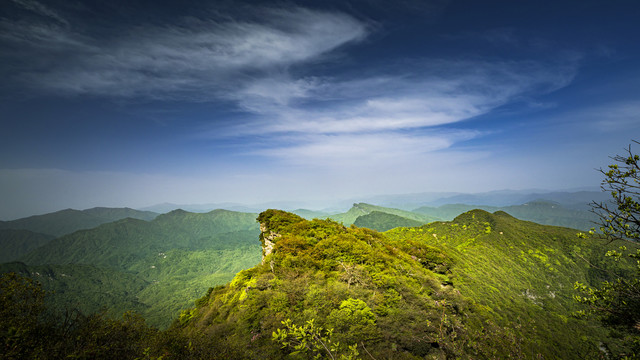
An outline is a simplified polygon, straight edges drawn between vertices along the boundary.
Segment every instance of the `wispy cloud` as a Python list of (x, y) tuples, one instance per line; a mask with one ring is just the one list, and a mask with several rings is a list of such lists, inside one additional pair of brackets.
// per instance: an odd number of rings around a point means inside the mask
[(640, 129), (640, 122), (637, 115), (640, 114), (640, 102), (636, 101), (621, 101), (619, 102), (610, 103), (595, 107), (590, 107), (576, 115), (577, 120), (584, 124), (590, 124), (596, 131), (607, 132), (631, 131)]
[(39, 2), (32, 0), (10, 0), (15, 4), (24, 9), (35, 13), (39, 15), (47, 18), (52, 19), (61, 24), (65, 25), (69, 25), (68, 21), (56, 11), (50, 8)]
[(589, 104), (579, 108), (571, 108), (556, 114), (553, 117), (546, 119), (546, 126), (545, 131), (553, 133), (558, 132), (562, 129), (562, 133), (568, 132), (580, 136), (587, 136), (585, 142), (593, 141), (593, 137), (599, 138), (601, 142), (614, 139), (617, 141), (618, 136), (610, 136), (614, 134), (632, 137), (640, 131), (640, 122), (637, 117), (640, 112), (640, 102), (636, 100), (628, 100), (604, 101), (600, 103)]
[(309, 133), (334, 133), (408, 129), (442, 125), (461, 121), (487, 112), (510, 101), (550, 92), (566, 86), (573, 78), (577, 70), (577, 64), (573, 62), (558, 64), (539, 63), (528, 61), (519, 62), (455, 61), (425, 59), (419, 63), (403, 64), (399, 68), (411, 67), (409, 71), (388, 68), (389, 74), (384, 74), (382, 68), (377, 76), (342, 80), (312, 78), (308, 79), (273, 78), (257, 80), (236, 93), (237, 101), (245, 110), (269, 117), (269, 122), (258, 131), (280, 132), (295, 131)]
[(253, 154), (275, 158), (296, 165), (307, 163), (316, 166), (338, 167), (355, 166), (383, 168), (402, 158), (420, 162), (428, 153), (448, 151), (461, 142), (485, 135), (482, 131), (470, 130), (474, 127), (462, 125), (457, 129), (451, 126), (490, 112), (501, 106), (517, 101), (528, 102), (529, 98), (556, 90), (570, 83), (577, 70), (577, 64), (570, 62), (552, 65), (545, 63), (527, 62), (450, 61), (426, 59), (412, 64), (410, 73), (397, 68), (387, 68), (388, 75), (380, 71), (376, 77), (354, 78), (350, 80), (313, 78), (309, 79), (273, 78), (266, 80), (258, 80), (235, 94), (242, 109), (258, 116), (249, 125), (243, 124), (223, 132), (216, 128), (215, 137), (258, 135), (267, 136), (269, 140), (255, 150)]
[[(4, 19), (0, 25), (8, 30), (4, 39), (17, 42), (49, 60), (45, 70), (24, 68), (23, 78), (27, 83), (44, 90), (90, 95), (176, 99), (207, 100), (233, 88), (246, 77), (262, 77), (262, 72), (273, 72), (314, 59), (347, 43), (362, 39), (367, 33), (367, 25), (345, 14), (309, 10), (301, 8), (287, 9), (265, 9), (263, 14), (265, 21), (259, 23), (240, 19), (222, 22), (211, 20), (191, 20), (181, 26), (142, 26), (128, 30), (127, 34), (116, 38), (98, 39), (79, 35), (55, 25), (43, 23), (26, 23)], [(47, 52), (38, 53), (43, 44), (48, 44)], [(31, 4), (37, 3), (24, 0), (15, 0)]]
[(456, 143), (479, 136), (480, 132), (470, 131), (432, 131), (425, 134), (378, 133), (358, 134), (331, 134), (296, 136), (286, 137), (279, 139), (289, 143), (285, 146), (261, 148), (254, 151), (253, 155), (263, 157), (273, 157), (298, 166), (317, 168), (373, 168), (380, 169), (392, 166), (401, 162), (412, 162), (421, 160), (428, 153), (447, 149)]

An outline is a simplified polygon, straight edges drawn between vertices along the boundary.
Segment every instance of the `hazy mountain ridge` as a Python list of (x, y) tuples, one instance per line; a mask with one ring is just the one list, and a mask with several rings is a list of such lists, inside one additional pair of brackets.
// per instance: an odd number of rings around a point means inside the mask
[(424, 206), (437, 207), (448, 204), (463, 204), (481, 206), (499, 206), (497, 207), (516, 205), (538, 200), (556, 202), (565, 207), (579, 209), (588, 210), (588, 204), (592, 201), (607, 201), (610, 196), (595, 187), (591, 190), (557, 191), (534, 189), (526, 190), (500, 190), (476, 193), (444, 192), (432, 192), (405, 194), (393, 194), (354, 198), (340, 202), (338, 207), (348, 208), (353, 203), (368, 203), (380, 206), (400, 209), (408, 211)]
[(424, 206), (436, 207), (448, 204), (462, 204), (488, 206), (510, 206), (538, 200), (556, 202), (565, 207), (586, 210), (591, 201), (603, 201), (608, 200), (609, 196), (595, 187), (591, 190), (556, 191), (535, 189), (523, 190), (503, 190), (475, 193), (445, 192), (431, 192), (400, 194), (393, 194), (370, 196), (363, 196), (340, 200), (306, 201), (293, 202), (279, 201), (252, 204), (236, 203), (185, 204), (163, 203), (139, 209), (159, 213), (166, 213), (177, 209), (181, 209), (193, 212), (207, 212), (217, 209), (223, 209), (233, 211), (256, 213), (272, 208), (282, 209), (299, 215), (309, 219), (316, 218), (325, 218), (329, 215), (346, 212), (356, 203), (376, 204), (378, 206), (408, 211)]
[(384, 212), (377, 211), (373, 211), (367, 214), (359, 216), (355, 221), (354, 226), (363, 227), (382, 232), (398, 227), (412, 227), (424, 225), (424, 222), (415, 220)]
[(127, 208), (115, 208), (98, 207), (85, 210), (81, 210), (67, 209), (41, 215), (36, 215), (24, 218), (8, 221), (0, 221), (0, 229), (22, 229), (50, 235), (59, 236), (72, 233), (78, 230), (93, 228), (102, 224), (111, 222), (127, 218), (131, 218), (143, 220), (152, 220), (159, 214), (153, 212), (143, 211)]
[(299, 216), (308, 220), (311, 220), (315, 218), (320, 219), (325, 219), (331, 216), (333, 214), (328, 212), (305, 209), (295, 209), (297, 210), (292, 210), (291, 212)]
[(414, 212), (397, 209), (362, 203), (355, 203), (347, 212), (338, 214), (329, 215), (328, 218), (346, 225), (354, 224), (360, 216), (367, 215), (375, 211), (382, 213), (386, 213), (418, 222), (424, 224), (438, 219), (431, 216)]
[(480, 209), (490, 212), (503, 211), (519, 219), (530, 221), (546, 225), (560, 226), (584, 230), (587, 230), (594, 226), (597, 216), (589, 211), (575, 208), (569, 208), (565, 207), (559, 203), (543, 200), (536, 200), (519, 205), (503, 206), (472, 205), (460, 204), (447, 204), (436, 208), (432, 207), (422, 207), (412, 210), (415, 212), (439, 218), (443, 220), (451, 220), (460, 214), (473, 209)]
[[(544, 200), (535, 200), (520, 205), (502, 206), (455, 204), (448, 204), (437, 207), (430, 207), (424, 206), (410, 211), (362, 203), (355, 203), (346, 213), (330, 214), (303, 209), (298, 209), (292, 212), (308, 220), (315, 218), (325, 219), (329, 218), (347, 225), (355, 224), (359, 226), (366, 227), (380, 231), (385, 231), (395, 227), (417, 226), (434, 221), (448, 221), (465, 212), (475, 209), (481, 209), (489, 212), (504, 211), (517, 218), (546, 225), (560, 226), (584, 230), (590, 229), (598, 218), (589, 211), (565, 207), (558, 203)], [(373, 222), (373, 217), (366, 217), (375, 211), (377, 220)], [(381, 222), (385, 222), (384, 226)]]

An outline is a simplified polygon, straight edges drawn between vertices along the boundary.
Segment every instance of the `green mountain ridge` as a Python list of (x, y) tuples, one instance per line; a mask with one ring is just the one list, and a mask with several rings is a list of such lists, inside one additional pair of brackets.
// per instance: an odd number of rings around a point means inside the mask
[(341, 223), (347, 226), (354, 224), (358, 217), (369, 214), (375, 211), (381, 213), (385, 213), (420, 222), (424, 224), (432, 221), (439, 220), (439, 218), (435, 218), (431, 216), (414, 212), (391, 208), (390, 208), (363, 203), (356, 203), (345, 213), (330, 215), (327, 218)]
[[(56, 308), (63, 308), (70, 304), (78, 304), (78, 308), (84, 312), (92, 312), (104, 306), (110, 307), (109, 314), (118, 315), (127, 310), (138, 310), (153, 325), (166, 327), (179, 311), (187, 307), (209, 287), (228, 282), (239, 271), (254, 265), (260, 261), (260, 248), (257, 239), (259, 232), (255, 214), (216, 210), (206, 213), (192, 213), (181, 210), (176, 210), (169, 213), (160, 215), (150, 221), (128, 218), (100, 225), (92, 229), (77, 231), (52, 240), (28, 253), (19, 259), (24, 264), (12, 263), (3, 265), (4, 272), (16, 270), (38, 280), (33, 274), (46, 272), (53, 274), (60, 272), (67, 274), (77, 272), (87, 279), (82, 286), (76, 286), (77, 276), (52, 276), (42, 283), (45, 290), (55, 291), (51, 301)], [(104, 288), (113, 280), (119, 281), (119, 285), (106, 292)], [(103, 294), (96, 297), (90, 294)]]
[[(594, 286), (607, 277), (611, 265), (602, 259), (604, 252), (615, 247), (596, 238), (578, 239), (573, 229), (548, 226), (520, 220), (504, 212), (489, 213), (481, 210), (468, 211), (449, 222), (435, 222), (418, 227), (393, 229), (382, 234), (365, 228), (347, 227), (330, 220), (306, 220), (293, 214), (269, 209), (258, 217), (263, 229), (261, 239), (266, 251), (262, 264), (238, 273), (231, 283), (211, 289), (207, 295), (196, 301), (196, 307), (183, 312), (172, 326), (172, 330), (187, 336), (190, 342), (202, 344), (205, 358), (285, 359), (294, 348), (281, 347), (271, 339), (274, 332), (287, 339), (294, 334), (295, 327), (313, 322), (317, 336), (326, 336), (325, 342), (343, 344), (335, 347), (335, 354), (348, 352), (346, 345), (355, 344), (361, 355), (369, 354), (376, 358), (412, 359), (425, 358), (554, 358), (581, 359), (599, 353), (602, 346), (615, 347), (617, 343), (600, 325), (571, 317), (572, 312), (579, 308), (573, 299), (573, 284), (578, 281)], [(633, 263), (620, 263), (618, 271), (633, 271)], [(317, 331), (318, 327), (334, 329), (332, 333)], [(323, 349), (307, 350), (320, 355)]]
[(21, 229), (56, 236), (56, 237), (72, 233), (78, 230), (94, 228), (99, 225), (127, 218), (132, 218), (144, 220), (153, 220), (158, 214), (153, 212), (136, 210), (128, 208), (115, 208), (97, 207), (92, 209), (82, 210), (67, 209), (42, 215), (37, 215), (10, 221), (0, 221), (0, 229)]
[(0, 263), (14, 261), (29, 252), (47, 243), (55, 238), (55, 237), (51, 235), (43, 234), (21, 229), (0, 229), (0, 249), (3, 249), (0, 253)]
[(594, 214), (589, 211), (566, 207), (556, 202), (541, 200), (537, 200), (518, 205), (500, 207), (494, 206), (478, 205), (456, 204), (449, 204), (436, 207), (421, 207), (413, 210), (414, 212), (438, 218), (442, 220), (451, 220), (460, 214), (475, 209), (480, 209), (490, 212), (503, 211), (519, 219), (536, 222), (540, 224), (566, 227), (584, 230), (590, 229), (597, 218)]
[(93, 229), (80, 231), (60, 237), (25, 255), (19, 260), (31, 265), (80, 263), (120, 268), (125, 270), (134, 262), (153, 255), (176, 248), (187, 250), (198, 250), (233, 247), (238, 243), (249, 246), (251, 237), (257, 235), (258, 229), (255, 219), (256, 214), (240, 213), (224, 210), (215, 210), (208, 213), (192, 213), (181, 210), (176, 210), (169, 213), (160, 215), (151, 221), (128, 218), (101, 225)]
[(378, 231), (386, 231), (398, 227), (413, 227), (423, 225), (423, 222), (384, 212), (374, 211), (367, 214), (359, 216), (355, 221), (354, 226), (363, 227)]
[(331, 216), (331, 214), (326, 212), (321, 211), (317, 211), (305, 209), (295, 209), (297, 210), (292, 210), (291, 212), (299, 216), (308, 220), (311, 220), (315, 218), (322, 219), (326, 219), (326, 218)]

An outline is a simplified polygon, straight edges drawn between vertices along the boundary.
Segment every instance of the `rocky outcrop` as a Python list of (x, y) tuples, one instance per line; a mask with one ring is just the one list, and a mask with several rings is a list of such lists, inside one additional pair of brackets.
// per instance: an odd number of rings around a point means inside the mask
[(260, 229), (261, 233), (260, 237), (262, 241), (262, 262), (264, 264), (265, 257), (272, 253), (276, 238), (280, 237), (281, 235), (272, 231), (268, 229), (265, 223), (260, 223)]

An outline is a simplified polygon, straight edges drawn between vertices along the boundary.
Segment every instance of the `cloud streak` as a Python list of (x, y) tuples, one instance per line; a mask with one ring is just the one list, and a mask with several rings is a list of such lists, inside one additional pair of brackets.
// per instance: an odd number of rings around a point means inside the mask
[(31, 0), (10, 0), (15, 4), (24, 9), (32, 12), (44, 17), (52, 19), (61, 24), (65, 25), (69, 25), (68, 21), (60, 15), (55, 11), (39, 2)]
[(442, 60), (425, 59), (422, 63), (412, 64), (410, 73), (393, 68), (388, 75), (380, 74), (371, 78), (358, 78), (351, 80), (274, 78), (257, 80), (235, 94), (237, 102), (244, 110), (269, 118), (268, 122), (257, 128), (259, 132), (348, 133), (402, 130), (429, 127), (459, 122), (485, 113), (509, 102), (554, 91), (569, 84), (578, 69), (575, 63), (553, 65), (531, 62), (506, 62), (467, 61), (449, 62)]
[[(266, 21), (261, 23), (239, 20), (218, 21), (210, 20), (192, 20), (181, 26), (142, 26), (128, 30), (127, 34), (107, 39), (98, 39), (79, 35), (49, 23), (26, 23), (4, 19), (0, 25), (8, 30), (5, 39), (29, 48), (49, 60), (46, 71), (35, 73), (26, 68), (22, 77), (25, 82), (43, 90), (88, 95), (176, 99), (209, 100), (243, 82), (243, 77), (262, 77), (265, 72), (278, 71), (319, 57), (345, 44), (360, 40), (367, 35), (367, 25), (345, 14), (295, 8), (291, 9), (265, 9), (263, 15)], [(20, 0), (20, 4), (39, 4), (31, 1)], [(41, 51), (47, 45), (46, 52)]]
[(565, 62), (553, 65), (528, 61), (514, 62), (460, 61), (456, 62), (426, 59), (411, 65), (411, 73), (388, 67), (388, 75), (380, 72), (374, 77), (355, 78), (350, 80), (273, 78), (266, 80), (258, 80), (236, 94), (238, 103), (245, 111), (255, 114), (260, 119), (221, 132), (217, 128), (214, 137), (266, 136), (270, 139), (256, 149), (251, 155), (270, 157), (301, 167), (306, 163), (336, 169), (351, 167), (372, 167), (381, 169), (403, 158), (418, 162), (432, 152), (443, 153), (462, 142), (486, 135), (486, 132), (474, 130), (467, 122), (507, 104), (554, 91), (570, 83), (577, 70), (577, 63)]

